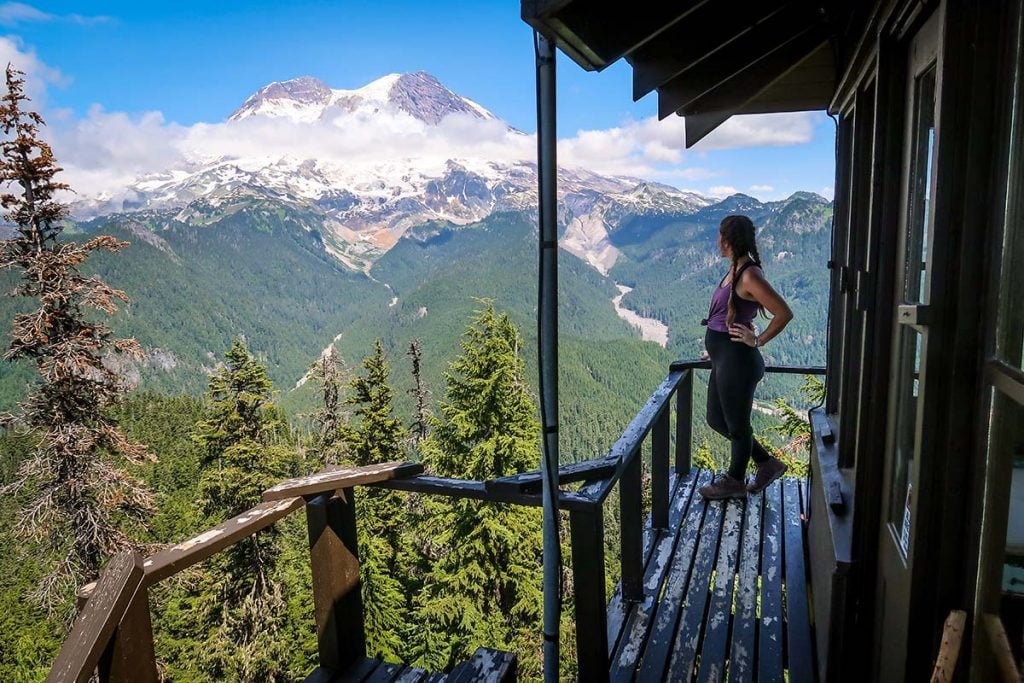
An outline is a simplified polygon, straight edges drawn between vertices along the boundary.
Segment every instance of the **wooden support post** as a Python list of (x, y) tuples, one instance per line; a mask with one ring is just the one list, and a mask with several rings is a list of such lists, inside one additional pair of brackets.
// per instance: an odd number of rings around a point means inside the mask
[(643, 600), (643, 525), (641, 460), (639, 450), (641, 445), (637, 443), (637, 450), (629, 455), (630, 461), (623, 472), (620, 482), (620, 510), (621, 572), (622, 594), (625, 600), (637, 602)]
[(147, 588), (140, 586), (113, 636), (111, 641), (99, 665), (100, 681), (114, 683), (156, 683), (160, 680), (157, 670)]
[(652, 463), (651, 468), (652, 490), (651, 508), (652, 528), (664, 530), (668, 528), (669, 514), (669, 500), (670, 486), (668, 474), (669, 468), (669, 448), (670, 412), (668, 403), (658, 416), (654, 425), (652, 435)]
[(692, 466), (692, 415), (693, 369), (686, 371), (678, 386), (677, 395), (676, 444), (676, 475), (683, 477), (688, 476)]
[(570, 511), (570, 520), (577, 650), (578, 681), (608, 681), (609, 671), (608, 662), (607, 612), (604, 565), (604, 526), (601, 506), (595, 506), (592, 511)]
[(358, 550), (353, 489), (349, 488), (335, 494), (325, 493), (308, 500), (306, 505), (319, 659), (319, 666), (335, 671), (342, 671), (359, 658), (365, 656), (366, 649), (359, 575)]

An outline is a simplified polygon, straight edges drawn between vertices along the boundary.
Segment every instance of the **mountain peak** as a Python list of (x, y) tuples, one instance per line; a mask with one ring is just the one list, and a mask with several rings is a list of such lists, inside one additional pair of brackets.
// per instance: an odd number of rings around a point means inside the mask
[(251, 96), (230, 116), (230, 120), (237, 120), (258, 114), (271, 115), (288, 115), (309, 120), (309, 116), (302, 116), (302, 110), (310, 110), (327, 105), (332, 98), (332, 91), (325, 83), (311, 76), (303, 76), (289, 80), (273, 82), (262, 88)]
[(483, 119), (495, 119), (492, 114), (479, 105), (458, 95), (447, 88), (433, 75), (424, 71), (399, 75), (389, 91), (388, 99), (396, 108), (430, 124), (435, 125), (450, 114), (460, 113)]
[(333, 89), (314, 77), (306, 76), (267, 85), (252, 95), (228, 119), (235, 121), (255, 115), (286, 118), (299, 122), (313, 122), (329, 116), (339, 110), (350, 113), (361, 112), (371, 116), (381, 112), (404, 113), (432, 125), (436, 125), (447, 116), (453, 114), (467, 114), (479, 119), (492, 120), (496, 117), (480, 105), (451, 91), (434, 76), (424, 70), (412, 73), (393, 73), (380, 77), (357, 89)]

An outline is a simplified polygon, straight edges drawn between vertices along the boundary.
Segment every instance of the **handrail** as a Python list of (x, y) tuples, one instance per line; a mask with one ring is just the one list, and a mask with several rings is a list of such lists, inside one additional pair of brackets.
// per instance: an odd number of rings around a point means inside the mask
[[(603, 532), (603, 505), (615, 486), (619, 485), (620, 529), (620, 591), (615, 600), (634, 602), (643, 600), (644, 546), (641, 461), (639, 454), (644, 440), (651, 434), (651, 502), (650, 525), (652, 530), (667, 529), (671, 486), (669, 464), (671, 398), (676, 395), (676, 438), (675, 477), (688, 476), (692, 463), (692, 381), (695, 370), (711, 370), (711, 360), (687, 360), (671, 363), (667, 376), (632, 420), (606, 456), (575, 464), (576, 471), (603, 472), (603, 476), (596, 475), (576, 494), (591, 500), (593, 507), (574, 510), (570, 515), (570, 535), (572, 548), (574, 584), (585, 589), (577, 591), (575, 598), (578, 672), (580, 680), (607, 681), (609, 676), (609, 658), (615, 647), (608, 634), (608, 605), (604, 593), (605, 570)], [(766, 373), (822, 375), (825, 367), (766, 366)], [(517, 484), (532, 483), (537, 473), (527, 473), (516, 477)]]
[(120, 622), (128, 611), (142, 583), (144, 573), (141, 556), (135, 552), (121, 552), (109, 561), (96, 585), (95, 594), (77, 618), (46, 679), (47, 683), (63, 683), (67, 682), (84, 683), (90, 680)]
[[(540, 507), (540, 472), (529, 472), (482, 482), (424, 475), (420, 463), (387, 463), (358, 468), (329, 468), (318, 473), (281, 482), (263, 493), (263, 502), (211, 529), (142, 560), (138, 555), (116, 556), (98, 581), (83, 587), (79, 599), (87, 601), (47, 680), (58, 681), (87, 680), (106, 651), (114, 663), (101, 673), (101, 680), (157, 680), (146, 588), (254, 534), (305, 505), (309, 530), (320, 665), (335, 670), (365, 652), (359, 592), (352, 590), (358, 577), (353, 487), (364, 486)], [(668, 374), (605, 456), (560, 467), (559, 483), (585, 482), (577, 491), (559, 490), (558, 507), (569, 511), (574, 575), (577, 587), (588, 587), (576, 594), (578, 662), (581, 680), (602, 680), (608, 677), (607, 606), (604, 589), (603, 505), (615, 484), (620, 484), (621, 562), (621, 598), (627, 601), (642, 600), (643, 546), (641, 444), (652, 435), (651, 525), (654, 530), (668, 527), (669, 484), (670, 400), (677, 396), (675, 475), (679, 476), (691, 471), (692, 371), (711, 368), (708, 360), (673, 362)], [(823, 374), (825, 369), (768, 366), (766, 373)]]

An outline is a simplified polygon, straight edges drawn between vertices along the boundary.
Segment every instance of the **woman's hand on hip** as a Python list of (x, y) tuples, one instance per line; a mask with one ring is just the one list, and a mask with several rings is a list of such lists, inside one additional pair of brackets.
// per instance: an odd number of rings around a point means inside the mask
[(740, 342), (752, 347), (756, 347), (757, 343), (755, 334), (752, 326), (748, 326), (734, 323), (730, 325), (729, 332), (732, 342)]

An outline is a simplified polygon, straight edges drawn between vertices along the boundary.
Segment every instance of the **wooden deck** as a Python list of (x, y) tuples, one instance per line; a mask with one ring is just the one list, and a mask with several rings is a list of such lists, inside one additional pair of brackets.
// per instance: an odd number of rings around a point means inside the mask
[(517, 661), (513, 654), (479, 647), (472, 658), (456, 666), (448, 673), (431, 673), (418, 667), (381, 662), (375, 659), (360, 657), (345, 671), (337, 673), (321, 667), (305, 679), (305, 683), (504, 683), (516, 680)]
[(643, 602), (624, 602), (618, 589), (609, 604), (607, 624), (611, 681), (781, 681), (815, 681), (814, 651), (808, 600), (803, 523), (806, 480), (786, 479), (776, 481), (763, 492), (741, 500), (705, 502), (695, 489), (712, 479), (711, 472), (694, 469), (685, 478), (674, 477), (668, 530), (645, 530)]

